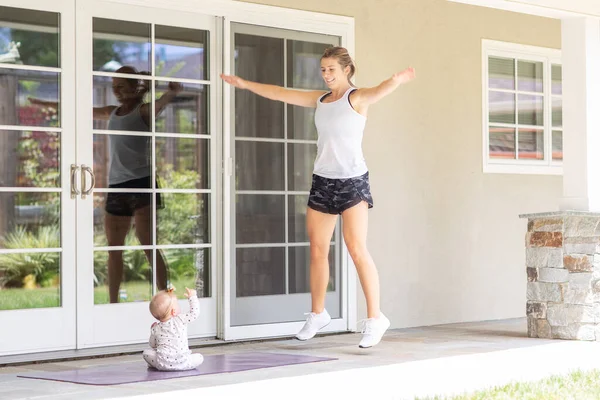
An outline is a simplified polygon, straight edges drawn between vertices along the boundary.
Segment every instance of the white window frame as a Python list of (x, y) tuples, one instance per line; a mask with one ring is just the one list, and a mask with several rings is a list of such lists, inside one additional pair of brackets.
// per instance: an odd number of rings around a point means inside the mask
[[(551, 90), (551, 65), (562, 65), (561, 56), (561, 50), (534, 46), (488, 40), (483, 39), (482, 44), (482, 148), (483, 173), (522, 174), (545, 175), (563, 175), (563, 162), (552, 160), (552, 98), (560, 96), (553, 96)], [(544, 79), (543, 83), (544, 113), (544, 160), (494, 159), (489, 158), (489, 85), (488, 62), (490, 57), (510, 58), (516, 60), (543, 62)], [(518, 100), (515, 111), (518, 115)], [(519, 87), (515, 87), (517, 94)], [(514, 124), (516, 128), (519, 124)]]

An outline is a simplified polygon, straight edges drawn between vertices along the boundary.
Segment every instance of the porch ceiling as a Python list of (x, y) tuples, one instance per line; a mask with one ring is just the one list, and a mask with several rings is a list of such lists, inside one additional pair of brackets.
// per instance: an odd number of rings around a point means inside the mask
[(597, 0), (572, 0), (568, 1), (562, 0), (447, 0), (451, 2), (461, 3), (509, 11), (545, 17), (559, 19), (580, 16), (600, 17), (600, 2)]

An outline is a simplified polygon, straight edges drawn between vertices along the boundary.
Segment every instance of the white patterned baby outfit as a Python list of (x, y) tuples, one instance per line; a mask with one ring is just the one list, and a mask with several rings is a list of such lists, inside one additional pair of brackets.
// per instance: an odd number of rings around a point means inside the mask
[(189, 301), (190, 311), (186, 314), (178, 315), (164, 322), (158, 322), (151, 329), (151, 335), (149, 341), (151, 349), (144, 350), (143, 355), (144, 360), (151, 366), (159, 370), (166, 371), (179, 371), (193, 369), (199, 366), (203, 361), (203, 356), (200, 354), (192, 354), (189, 348), (188, 343), (187, 324), (197, 319), (199, 312), (199, 302), (197, 296), (190, 296)]

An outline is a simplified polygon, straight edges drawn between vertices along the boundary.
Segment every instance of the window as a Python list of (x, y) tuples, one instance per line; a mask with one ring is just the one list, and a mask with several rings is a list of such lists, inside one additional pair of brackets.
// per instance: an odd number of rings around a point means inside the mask
[(562, 174), (562, 77), (561, 54), (558, 50), (483, 40), (483, 111), (483, 140), (484, 172), (495, 173), (550, 174), (555, 175)]

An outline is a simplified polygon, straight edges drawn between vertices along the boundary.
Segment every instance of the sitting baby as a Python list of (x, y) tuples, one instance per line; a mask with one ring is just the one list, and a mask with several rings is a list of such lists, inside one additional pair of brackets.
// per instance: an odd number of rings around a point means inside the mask
[(189, 299), (190, 311), (186, 314), (180, 314), (180, 308), (173, 288), (157, 293), (152, 299), (149, 307), (152, 315), (159, 321), (152, 324), (149, 342), (151, 349), (144, 350), (143, 355), (144, 360), (151, 366), (161, 371), (178, 371), (194, 369), (203, 363), (203, 356), (199, 354), (192, 354), (188, 346), (187, 324), (197, 319), (199, 312), (199, 303), (196, 291), (186, 288), (185, 296)]

